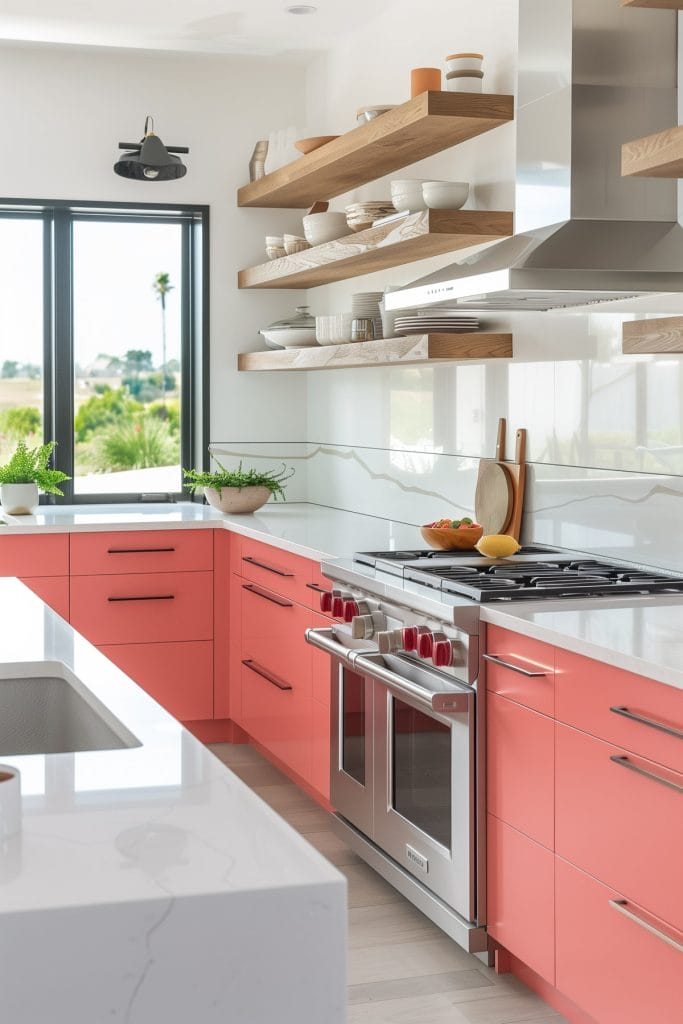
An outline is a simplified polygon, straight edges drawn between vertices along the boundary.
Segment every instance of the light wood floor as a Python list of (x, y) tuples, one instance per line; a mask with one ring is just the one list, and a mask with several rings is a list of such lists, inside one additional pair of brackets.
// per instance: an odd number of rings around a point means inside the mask
[(565, 1020), (510, 975), (497, 976), (476, 958), (464, 952), (368, 866), (329, 829), (329, 816), (249, 745), (214, 744), (210, 749), (344, 874), (348, 880), (349, 924), (348, 947), (348, 1024), (561, 1024)]

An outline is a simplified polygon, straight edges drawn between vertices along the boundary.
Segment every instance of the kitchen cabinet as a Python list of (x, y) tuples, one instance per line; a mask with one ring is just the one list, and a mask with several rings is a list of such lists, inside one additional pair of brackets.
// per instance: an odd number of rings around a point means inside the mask
[(509, 631), (488, 626), (485, 650), (496, 659), (486, 662), (488, 811), (488, 928), (493, 939), (512, 954), (513, 971), (567, 1015), (567, 999), (576, 1007), (576, 1020), (587, 1015), (600, 1024), (673, 1024), (683, 1004), (683, 897), (680, 884), (680, 860), (683, 843), (683, 691)]
[(65, 620), (69, 621), (70, 616), (69, 577), (53, 576), (55, 577), (36, 577), (22, 578), (22, 582), (38, 596), (47, 605)]
[(56, 534), (40, 536), (31, 534), (22, 537), (14, 536), (0, 537), (0, 576), (17, 576), (51, 608), (68, 622), (69, 616), (69, 536)]
[(209, 641), (194, 642), (148, 643), (100, 645), (100, 650), (178, 720), (187, 722), (211, 719), (214, 715), (213, 702), (213, 644)]
[(213, 567), (213, 531), (205, 530), (182, 531), (178, 530), (160, 531), (125, 531), (113, 533), (75, 533), (71, 536), (70, 553), (70, 571), (72, 576), (195, 571), (211, 571)]

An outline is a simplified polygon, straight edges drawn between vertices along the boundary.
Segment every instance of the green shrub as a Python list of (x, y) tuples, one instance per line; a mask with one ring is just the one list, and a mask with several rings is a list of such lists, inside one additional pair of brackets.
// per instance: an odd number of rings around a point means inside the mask
[(172, 435), (167, 424), (155, 417), (143, 416), (129, 422), (122, 422), (106, 429), (102, 435), (93, 441), (93, 462), (97, 471), (106, 472), (159, 467), (173, 465), (180, 461), (180, 447), (178, 437)]
[(126, 388), (120, 388), (112, 389), (107, 387), (102, 393), (91, 396), (80, 406), (75, 416), (74, 423), (75, 437), (77, 441), (86, 441), (94, 432), (123, 421), (132, 421), (135, 414), (141, 412), (143, 407), (140, 403), (131, 398)]
[(0, 431), (16, 439), (23, 438), (39, 433), (41, 426), (41, 415), (39, 410), (32, 406), (17, 406), (3, 411), (0, 415)]
[(145, 410), (147, 414), (167, 423), (171, 432), (178, 432), (180, 428), (180, 404), (178, 400), (169, 400), (165, 402), (161, 401), (152, 402)]

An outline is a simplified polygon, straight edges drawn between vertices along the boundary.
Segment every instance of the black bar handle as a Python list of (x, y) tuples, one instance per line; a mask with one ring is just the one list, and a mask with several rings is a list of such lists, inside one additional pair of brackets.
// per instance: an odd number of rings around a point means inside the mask
[(259, 561), (251, 556), (243, 556), (241, 560), (253, 565), (283, 577), (292, 577), (296, 574), (281, 569), (270, 564)]
[(253, 584), (243, 584), (241, 588), (283, 608), (289, 608), (294, 607), (292, 603), (269, 593)]
[(166, 553), (175, 552), (175, 547), (157, 547), (153, 548), (111, 548), (107, 549), (107, 554), (150, 553)]
[(325, 594), (330, 592), (318, 584), (314, 583), (307, 583), (306, 587), (320, 594)]
[(291, 691), (293, 687), (269, 672), (257, 663), (250, 659), (242, 660), (243, 665), (282, 691)]
[(167, 594), (163, 595), (152, 595), (130, 596), (108, 596), (107, 601), (112, 603), (121, 602), (144, 601), (150, 601), (173, 600), (176, 596), (172, 594)]

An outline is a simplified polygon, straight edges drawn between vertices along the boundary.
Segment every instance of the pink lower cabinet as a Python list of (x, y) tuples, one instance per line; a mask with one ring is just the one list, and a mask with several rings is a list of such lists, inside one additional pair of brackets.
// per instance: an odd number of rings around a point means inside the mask
[(676, 1024), (683, 1019), (683, 933), (652, 916), (649, 912), (558, 857), (556, 861), (557, 988), (600, 1024)]
[(306, 780), (310, 779), (311, 759), (311, 703), (306, 680), (284, 676), (276, 670), (266, 667), (261, 659), (256, 656), (242, 660), (242, 726), (255, 741), (263, 745), (277, 758)]
[(69, 536), (65, 534), (57, 534), (39, 535), (32, 534), (23, 536), (0, 536), (0, 576), (35, 577), (69, 576)]
[(488, 625), (486, 629), (486, 679), (487, 691), (497, 693), (517, 703), (549, 716), (554, 715), (554, 679), (555, 649), (546, 644), (499, 627)]
[(74, 533), (71, 538), (70, 555), (70, 575), (124, 574), (213, 570), (213, 530), (154, 530), (150, 531), (123, 531)]
[(210, 641), (200, 642), (140, 644), (118, 644), (101, 646), (100, 650), (176, 718), (182, 721), (195, 721), (211, 719), (213, 715), (213, 646)]
[[(568, 861), (615, 888), (683, 930), (683, 776), (616, 746), (557, 723), (556, 728), (556, 852)], [(679, 967), (683, 973), (683, 956)]]
[(22, 582), (53, 610), (65, 620), (69, 622), (69, 580), (67, 576), (55, 576), (53, 577), (41, 577), (23, 578)]
[(554, 854), (490, 814), (487, 818), (487, 902), (488, 932), (492, 938), (553, 986), (555, 981)]

